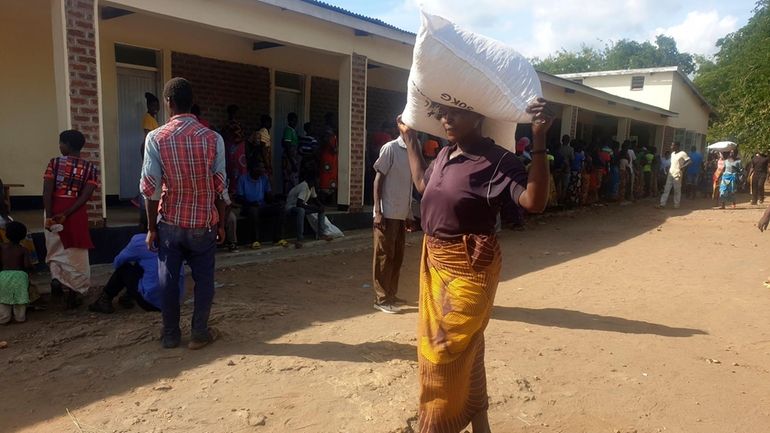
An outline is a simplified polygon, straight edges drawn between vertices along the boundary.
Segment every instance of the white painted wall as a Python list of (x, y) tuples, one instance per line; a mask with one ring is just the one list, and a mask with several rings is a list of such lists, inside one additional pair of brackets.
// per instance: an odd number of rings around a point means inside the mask
[[(615, 95), (662, 108), (667, 110), (676, 111), (671, 109), (671, 101), (672, 89), (675, 72), (660, 72), (656, 73), (625, 75), (615, 75), (592, 77), (584, 77), (583, 84), (596, 89)], [(631, 90), (631, 85), (632, 77), (641, 75), (645, 77), (644, 87), (640, 90)]]
[(678, 128), (683, 128), (689, 131), (694, 131), (700, 134), (707, 135), (708, 129), (709, 109), (684, 81), (681, 77), (677, 74), (673, 88), (672, 99), (672, 106), (671, 110), (679, 113), (678, 118), (672, 119), (671, 126)]
[(59, 154), (58, 139), (59, 132), (57, 102), (54, 73), (52, 24), (50, 0), (3, 0), (0, 4), (0, 16), (12, 18), (2, 20), (0, 27), (0, 82), (3, 83), (0, 92), (0, 129), (2, 133), (0, 140), (0, 176), (6, 184), (24, 184), (25, 188), (13, 188), (11, 195), (42, 195), (42, 176), (49, 160)]

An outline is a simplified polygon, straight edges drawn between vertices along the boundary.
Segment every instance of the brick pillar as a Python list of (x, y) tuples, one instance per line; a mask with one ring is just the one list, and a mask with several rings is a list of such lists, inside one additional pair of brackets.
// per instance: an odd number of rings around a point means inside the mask
[[(103, 182), (100, 146), (99, 88), (98, 75), (97, 48), (97, 27), (94, 0), (65, 0), (64, 5), (66, 40), (67, 75), (69, 83), (69, 104), (71, 120), (71, 128), (78, 130), (84, 134), (87, 141), (80, 156), (96, 164), (100, 171), (100, 177)], [(103, 208), (102, 195), (100, 186), (87, 204), (90, 223), (94, 226), (103, 226)]]
[(367, 87), (367, 57), (353, 53), (352, 58), (352, 82), (351, 115), (350, 186), (350, 212), (361, 212), (363, 208), (363, 198), (366, 133), (366, 109)]
[(670, 151), (670, 146), (674, 140), (675, 134), (675, 128), (670, 127), (668, 126), (664, 126), (663, 139), (662, 147), (666, 152)]
[(630, 119), (626, 118), (618, 118), (617, 125), (616, 140), (621, 143), (629, 138), (630, 134), (630, 129), (631, 123)]

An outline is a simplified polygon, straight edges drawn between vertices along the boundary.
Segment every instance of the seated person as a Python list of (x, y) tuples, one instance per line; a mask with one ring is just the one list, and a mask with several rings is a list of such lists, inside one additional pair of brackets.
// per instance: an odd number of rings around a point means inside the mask
[(325, 235), (325, 214), (323, 205), (319, 201), (315, 188), (316, 184), (316, 175), (306, 175), (303, 181), (294, 187), (288, 194), (286, 204), (286, 211), (291, 217), (295, 219), (296, 227), (296, 237), (295, 248), (302, 248), (304, 240), (304, 228), (305, 218), (307, 214), (317, 214), (318, 218), (318, 230), (316, 234), (316, 239), (322, 238), (327, 241), (332, 241), (331, 237)]
[[(119, 300), (119, 304), (125, 308), (132, 308), (135, 301), (144, 311), (161, 311), (161, 303), (162, 297), (160, 292), (158, 272), (158, 252), (147, 249), (146, 240), (146, 227), (141, 227), (143, 232), (133, 236), (126, 247), (115, 258), (113, 264), (114, 272), (103, 289), (102, 293), (98, 299), (88, 307), (89, 311), (110, 314), (114, 312), (112, 301), (125, 288), (126, 292)], [(180, 300), (184, 295), (184, 279), (183, 276), (180, 280)]]
[(24, 322), (26, 318), (26, 312), (27, 306), (30, 302), (30, 286), (28, 273), (33, 269), (27, 250), (21, 244), (22, 240), (26, 239), (27, 229), (22, 223), (10, 221), (5, 226), (6, 235), (9, 241), (0, 245), (0, 324), (9, 323), (13, 317), (18, 322)]
[(247, 176), (241, 176), (238, 180), (238, 184), (235, 201), (242, 206), (242, 215), (248, 219), (248, 224), (251, 235), (252, 248), (257, 249), (261, 248), (259, 232), (260, 218), (264, 217), (273, 218), (272, 233), (272, 240), (275, 245), (286, 247), (289, 243), (282, 238), (282, 234), (285, 212), (283, 204), (273, 200), (270, 181), (267, 175), (265, 166), (262, 162), (258, 162), (251, 167)]

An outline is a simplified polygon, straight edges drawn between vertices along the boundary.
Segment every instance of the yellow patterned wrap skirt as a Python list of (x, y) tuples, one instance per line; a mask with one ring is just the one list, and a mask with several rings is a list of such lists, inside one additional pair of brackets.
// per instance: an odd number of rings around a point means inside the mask
[(474, 416), (488, 409), (484, 355), (485, 346), (483, 333), (489, 321), (501, 270), (501, 252), (495, 236), (466, 235), (459, 239), (448, 241), (426, 236), (424, 241), (420, 277), (418, 349), (420, 389), (419, 433), (457, 433), (467, 426)]

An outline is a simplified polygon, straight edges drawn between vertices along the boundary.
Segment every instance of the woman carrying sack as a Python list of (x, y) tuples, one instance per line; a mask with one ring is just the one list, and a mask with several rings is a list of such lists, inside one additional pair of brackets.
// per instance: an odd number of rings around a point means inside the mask
[(527, 112), (534, 116), (532, 161), (529, 174), (516, 156), (482, 135), (481, 128), (485, 118), (478, 113), (440, 105), (437, 112), (451, 145), (441, 150), (436, 160), (427, 167), (416, 134), (399, 119), (399, 131), (407, 145), (413, 180), (418, 191), (422, 194), (422, 225), (426, 234), (423, 247), (420, 284), (418, 349), (420, 388), (419, 431), (423, 433), (458, 432), (471, 422), (475, 433), (490, 432), (487, 416), (488, 404), (484, 360), (484, 331), (489, 321), (501, 270), (501, 253), (495, 234), (496, 217), (504, 203), (512, 202), (529, 212), (538, 213), (545, 209), (549, 192), (549, 166), (546, 153), (546, 135), (554, 117), (545, 100), (541, 98), (529, 105)]

